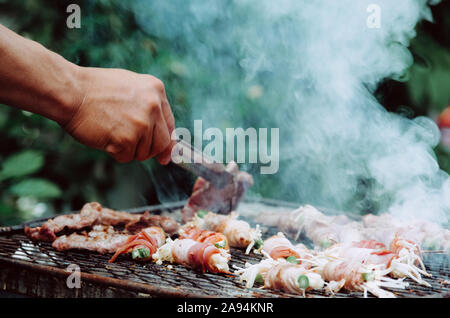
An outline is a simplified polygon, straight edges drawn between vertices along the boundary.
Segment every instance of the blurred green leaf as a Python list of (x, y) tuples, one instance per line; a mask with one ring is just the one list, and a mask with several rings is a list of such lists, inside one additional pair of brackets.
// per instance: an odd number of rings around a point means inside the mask
[(435, 41), (426, 33), (415, 39), (412, 43), (413, 50), (417, 56), (417, 62), (409, 69), (410, 79), (406, 84), (412, 102), (416, 105), (429, 108), (436, 111), (440, 111), (447, 107), (450, 100), (450, 90), (447, 88), (450, 81), (450, 55), (448, 48), (444, 47)]
[(0, 215), (4, 217), (7, 216), (14, 214), (15, 210), (14, 208), (8, 205), (1, 203), (0, 204)]
[(2, 167), (0, 171), (0, 181), (8, 178), (25, 176), (38, 171), (42, 167), (44, 163), (44, 158), (41, 152), (33, 150), (27, 150), (15, 154), (9, 157), (3, 162)]
[(40, 198), (44, 199), (55, 198), (62, 196), (62, 192), (58, 186), (52, 182), (44, 179), (34, 178), (30, 179), (24, 180), (12, 186), (9, 190), (12, 193), (18, 196), (26, 196)]

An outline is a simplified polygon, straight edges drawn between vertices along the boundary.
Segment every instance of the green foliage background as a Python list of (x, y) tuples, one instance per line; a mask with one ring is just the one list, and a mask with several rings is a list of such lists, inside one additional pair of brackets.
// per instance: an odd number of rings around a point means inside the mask
[[(80, 208), (84, 202), (96, 200), (114, 208), (121, 208), (158, 203), (157, 192), (173, 199), (181, 199), (188, 193), (193, 180), (186, 174), (169, 175), (168, 168), (156, 165), (152, 162), (118, 165), (104, 153), (81, 146), (62, 131), (57, 124), (39, 116), (0, 105), (0, 224), (14, 224), (32, 218)], [(169, 99), (179, 126), (191, 128), (190, 105), (185, 87), (188, 79), (182, 53), (175, 44), (143, 31), (136, 22), (133, 12), (127, 8), (127, 1), (111, 0), (84, 1), (40, 0), (7, 1), (0, 0), (0, 23), (60, 54), (72, 62), (85, 66), (125, 68), (136, 72), (153, 74), (165, 81)], [(433, 8), (436, 24), (422, 23), (418, 28), (418, 34), (411, 47), (416, 61), (409, 71), (409, 79), (405, 82), (385, 81), (377, 92), (377, 98), (390, 110), (412, 117), (423, 115), (434, 117), (450, 103), (450, 6), (448, 0)], [(295, 201), (290, 193), (276, 193), (278, 179), (269, 176), (265, 179), (257, 180), (254, 192), (263, 196)], [(66, 7), (72, 3), (78, 3), (82, 9), (82, 29), (68, 29), (66, 25)], [(436, 151), (441, 168), (450, 173), (450, 150), (440, 145)], [(171, 189), (154, 189), (153, 183), (168, 177), (180, 191), (172, 194)], [(251, 109), (253, 101), (243, 98), (241, 116)], [(211, 81), (211, 74), (204, 74), (204, 84)]]

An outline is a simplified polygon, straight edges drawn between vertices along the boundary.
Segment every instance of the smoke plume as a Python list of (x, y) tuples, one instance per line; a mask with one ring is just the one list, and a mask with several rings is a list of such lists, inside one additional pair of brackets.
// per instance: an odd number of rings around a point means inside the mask
[[(182, 67), (188, 79), (188, 93), (192, 111), (180, 115), (191, 120), (202, 119), (204, 127), (280, 127), (280, 171), (274, 176), (258, 176), (256, 191), (265, 196), (283, 198), (355, 212), (368, 211), (388, 211), (402, 215), (426, 216), (433, 221), (446, 222), (450, 208), (450, 180), (448, 175), (438, 168), (433, 149), (439, 141), (439, 131), (432, 121), (424, 117), (411, 120), (385, 110), (373, 94), (381, 80), (388, 78), (405, 80), (405, 71), (414, 61), (408, 49), (409, 42), (415, 35), (415, 26), (422, 19), (431, 20), (430, 2), (425, 0), (321, 0), (317, 1), (299, 0), (268, 1), (262, 0), (221, 1), (179, 0), (150, 2), (141, 0), (130, 4), (142, 29), (171, 43), (181, 59)], [(368, 28), (367, 21), (370, 14), (367, 9), (372, 3), (380, 7), (380, 28)], [(267, 182), (278, 185), (269, 189), (263, 185)]]

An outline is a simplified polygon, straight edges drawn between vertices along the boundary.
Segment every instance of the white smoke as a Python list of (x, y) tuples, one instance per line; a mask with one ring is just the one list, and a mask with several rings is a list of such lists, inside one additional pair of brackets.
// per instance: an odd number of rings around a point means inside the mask
[[(226, 127), (280, 127), (280, 171), (275, 177), (281, 184), (274, 196), (293, 198), (308, 203), (355, 211), (366, 210), (390, 211), (398, 214), (426, 216), (430, 219), (445, 223), (450, 209), (450, 183), (448, 175), (439, 169), (433, 150), (440, 138), (439, 131), (432, 121), (424, 117), (411, 120), (386, 111), (374, 98), (373, 93), (380, 81), (385, 78), (404, 80), (405, 72), (414, 60), (408, 49), (409, 42), (415, 35), (415, 26), (421, 19), (432, 20), (427, 0), (317, 0), (285, 0), (281, 1), (251, 0), (231, 1), (173, 0), (169, 1), (133, 1), (131, 5), (142, 28), (172, 44), (182, 58), (189, 79), (188, 92), (193, 111), (189, 115), (192, 119), (202, 119), (205, 126)], [(373, 3), (381, 9), (381, 28), (367, 27), (368, 8)], [(246, 92), (255, 85), (262, 88), (262, 97), (250, 101)], [(261, 177), (256, 182), (261, 183), (268, 181)]]

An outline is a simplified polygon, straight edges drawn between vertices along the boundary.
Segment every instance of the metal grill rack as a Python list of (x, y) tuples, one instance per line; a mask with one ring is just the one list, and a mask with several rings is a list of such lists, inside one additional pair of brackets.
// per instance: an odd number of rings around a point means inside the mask
[[(264, 289), (257, 285), (250, 289), (245, 288), (234, 276), (203, 273), (174, 264), (169, 268), (167, 264), (160, 266), (153, 263), (137, 263), (125, 256), (120, 257), (114, 264), (107, 263), (111, 255), (102, 255), (90, 252), (78, 251), (59, 252), (52, 248), (50, 243), (30, 241), (23, 233), (23, 225), (0, 230), (0, 287), (5, 291), (36, 297), (234, 297), (300, 297), (302, 296)], [(450, 269), (448, 254), (425, 254), (424, 260), (427, 268), (433, 277), (427, 280), (433, 287), (428, 288), (409, 281), (410, 287), (406, 290), (390, 290), (400, 297), (450, 297), (450, 288), (448, 284)], [(253, 254), (245, 255), (243, 251), (232, 249), (230, 266), (244, 267), (245, 262), (257, 263), (263, 256)], [(67, 288), (66, 279), (71, 273), (65, 270), (72, 264), (78, 265), (81, 270), (81, 288)], [(170, 205), (145, 207), (133, 209), (131, 213), (142, 213), (148, 210), (158, 214), (164, 211), (178, 211), (184, 203), (179, 202)], [(362, 297), (362, 292), (341, 292), (331, 295), (316, 291), (306, 293), (306, 297)], [(267, 210), (278, 204), (271, 201), (259, 202)], [(264, 234), (264, 239), (278, 230), (266, 227)], [(31, 226), (37, 226), (45, 220), (40, 220), (27, 224)], [(287, 203), (285, 208), (292, 208)]]

